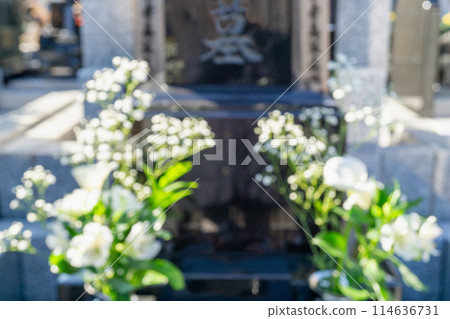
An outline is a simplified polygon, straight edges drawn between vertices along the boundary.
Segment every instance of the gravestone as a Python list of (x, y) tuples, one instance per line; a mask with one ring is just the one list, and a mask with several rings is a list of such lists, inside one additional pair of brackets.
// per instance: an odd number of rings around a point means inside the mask
[(82, 53), (82, 69), (78, 71), (78, 77), (80, 84), (85, 82), (90, 79), (95, 70), (111, 66), (113, 57), (118, 56), (135, 56), (136, 35), (135, 14), (135, 1), (108, 0), (107, 4), (104, 0), (90, 0), (81, 2), (82, 9), (83, 23), (80, 36)]
[[(354, 107), (361, 109), (366, 106), (379, 107), (386, 92), (389, 68), (390, 36), (391, 25), (390, 18), (393, 3), (392, 0), (381, 0), (375, 1), (364, 0), (360, 1), (338, 1), (337, 5), (335, 54), (342, 54), (355, 61), (355, 70), (350, 70), (348, 74), (344, 71), (340, 76), (344, 83), (350, 73), (353, 82), (359, 82), (364, 91), (352, 95), (352, 103)], [(347, 141), (349, 150), (353, 150), (353, 146), (367, 141), (369, 130), (364, 123), (357, 123), (348, 126)], [(366, 161), (367, 166), (373, 168), (377, 167), (377, 146), (376, 138), (370, 139), (370, 145), (352, 154)]]
[[(336, 52), (344, 55), (355, 60), (355, 65), (358, 69), (362, 69), (364, 74), (361, 80), (367, 82), (371, 86), (375, 85), (379, 87), (380, 92), (384, 91), (387, 81), (389, 66), (390, 38), (391, 24), (390, 17), (392, 6), (392, 0), (381, 0), (377, 1), (365, 0), (360, 1), (339, 1), (337, 7), (336, 39), (339, 39), (336, 44)], [(381, 93), (379, 102), (381, 104)], [(370, 79), (370, 81), (365, 81), (365, 79)]]
[[(304, 243), (302, 232), (251, 179), (262, 168), (253, 161), (247, 166), (240, 165), (249, 154), (249, 150), (240, 140), (245, 139), (256, 142), (253, 123), (272, 104), (277, 101), (272, 108), (297, 114), (302, 108), (333, 103), (322, 93), (327, 76), (326, 65), (330, 57), (326, 53), (288, 92), (284, 92), (329, 46), (329, 1), (249, 0), (192, 0), (188, 3), (172, 0), (166, 0), (165, 5), (166, 37), (168, 45), (176, 46), (176, 52), (170, 52), (171, 59), (183, 62), (178, 75), (171, 74), (168, 78), (176, 78), (167, 89), (171, 97), (151, 80), (142, 88), (155, 94), (154, 102), (140, 128), (150, 127), (150, 116), (161, 112), (180, 118), (189, 116), (176, 104), (181, 105), (192, 117), (205, 117), (218, 139), (224, 142), (223, 160), (211, 161), (201, 160), (201, 165), (195, 167), (188, 177), (193, 180), (199, 178), (199, 188), (192, 197), (194, 204), (186, 202), (178, 206), (181, 218), (172, 222), (175, 235), (174, 248), (172, 256), (187, 274), (188, 290), (181, 296), (174, 294), (164, 294), (164, 298), (190, 300), (205, 298), (203, 287), (231, 286), (227, 291), (216, 291), (213, 298), (231, 300), (246, 298), (265, 300), (272, 298), (293, 298), (292, 274), (301, 262), (290, 259), (301, 254), (291, 254), (288, 248), (297, 249)], [(250, 297), (252, 282), (273, 287)], [(230, 165), (228, 161), (232, 144), (236, 146), (236, 165)], [(273, 269), (272, 254), (279, 254), (276, 260), (277, 270)], [(214, 148), (206, 153), (215, 154)], [(193, 261), (194, 254), (200, 262)], [(276, 290), (285, 292), (277, 295)], [(259, 264), (258, 268), (249, 266)], [(238, 295), (241, 288), (242, 297)]]
[(175, 0), (166, 0), (167, 38), (176, 43), (179, 49), (178, 59), (184, 61), (184, 68), (177, 82), (181, 84), (237, 84), (241, 85), (268, 84), (286, 84), (291, 81), (290, 50), (291, 26), (291, 19), (286, 19), (292, 11), (291, 0), (282, 0), (275, 2), (268, 0), (235, 0), (231, 1), (203, 0), (194, 0), (184, 5)]
[(396, 14), (396, 19), (393, 36), (393, 56), (392, 79), (393, 88), (399, 96), (404, 104), (423, 116), (431, 116), (433, 113), (433, 101), (434, 97), (433, 84), (437, 81), (438, 61), (438, 55), (439, 21), (440, 19), (437, 1), (407, 0), (399, 0), (397, 3)]
[[(241, 163), (250, 153), (240, 139), (256, 140), (253, 123), (272, 104), (277, 101), (270, 110), (279, 109), (297, 114), (302, 108), (333, 103), (323, 93), (328, 75), (326, 67), (329, 60), (329, 48), (330, 1), (276, 0), (199, 0), (181, 1), (136, 0), (123, 3), (103, 14), (104, 1), (93, 0), (84, 8), (101, 23), (105, 21), (105, 28), (119, 43), (123, 42), (134, 56), (148, 60), (157, 83), (150, 81), (141, 88), (156, 94), (154, 104), (140, 128), (148, 127), (151, 115), (161, 112), (180, 118), (189, 116), (175, 104), (172, 97), (193, 116), (205, 117), (218, 138), (225, 141), (224, 155), (227, 159), (230, 140), (236, 140), (237, 163)], [(261, 168), (254, 161), (248, 166), (230, 166), (227, 161), (203, 162), (201, 166), (195, 168), (189, 178), (200, 178), (200, 187), (193, 195), (193, 204), (186, 201), (178, 209), (183, 212), (181, 219), (173, 221), (176, 235), (175, 246), (172, 255), (188, 274), (188, 295), (183, 299), (198, 298), (198, 287), (230, 285), (229, 291), (216, 292), (222, 297), (231, 300), (239, 297), (240, 291), (254, 300), (281, 298), (291, 298), (305, 287), (306, 269), (301, 277), (292, 288), (292, 275), (300, 264), (307, 268), (306, 262), (297, 261), (302, 254), (290, 253), (289, 249), (300, 249), (305, 242), (301, 231), (251, 179)], [(108, 63), (113, 55), (124, 55), (107, 35), (85, 16), (87, 24), (83, 34), (88, 38), (91, 32), (96, 32), (94, 38), (85, 41), (84, 50), (89, 50), (87, 62), (89, 66)], [(271, 287), (252, 296), (251, 288), (256, 285)], [(160, 88), (166, 75), (176, 85)], [(95, 36), (110, 43), (94, 48)], [(306, 73), (289, 91), (284, 92), (302, 73)], [(128, 12), (122, 16), (118, 13), (126, 11), (134, 5), (134, 17)], [(200, 256), (201, 262), (193, 264), (192, 254)], [(127, 30), (116, 31), (118, 25), (127, 24)], [(165, 295), (166, 299), (177, 299), (175, 295)], [(200, 266), (208, 264), (211, 269), (203, 270)], [(181, 66), (174, 72), (171, 64)]]

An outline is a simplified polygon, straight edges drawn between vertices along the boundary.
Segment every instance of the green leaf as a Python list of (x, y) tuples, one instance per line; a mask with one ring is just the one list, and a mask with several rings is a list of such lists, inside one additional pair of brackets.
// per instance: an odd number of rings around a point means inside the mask
[(92, 211), (92, 214), (96, 216), (101, 216), (105, 215), (106, 211), (106, 208), (102, 200), (100, 200), (94, 207)]
[(185, 288), (185, 284), (184, 277), (180, 269), (169, 261), (162, 259), (155, 259), (151, 261), (151, 268), (156, 271), (164, 275), (168, 278), (170, 286), (175, 290), (181, 290)]
[(401, 210), (405, 212), (406, 211), (418, 205), (422, 202), (422, 198), (419, 198), (411, 202), (406, 202), (399, 204), (394, 208), (397, 210)]
[(420, 291), (426, 291), (429, 289), (422, 282), (401, 260), (394, 256), (382, 250), (377, 249), (375, 252), (379, 257), (384, 259), (388, 259), (396, 266), (402, 277), (404, 283), (409, 287), (415, 290)]
[(349, 218), (350, 212), (346, 210), (341, 207), (335, 207), (333, 210), (333, 212), (345, 220), (349, 220)]
[(314, 201), (314, 207), (316, 212), (322, 213), (323, 209), (322, 201), (321, 200), (318, 200)]
[(357, 224), (360, 225), (368, 225), (370, 224), (372, 220), (369, 215), (368, 212), (360, 208), (359, 206), (355, 205), (354, 205), (351, 210), (350, 213), (350, 220), (351, 220)]
[(169, 278), (163, 274), (154, 270), (147, 270), (144, 275), (142, 279), (142, 286), (150, 286), (161, 285), (165, 284), (169, 282)]
[(155, 181), (155, 178), (153, 169), (149, 166), (145, 164), (141, 164), (143, 165), (144, 173), (146, 175), (147, 179), (151, 186), (152, 185), (153, 185)]
[(397, 205), (398, 202), (401, 197), (402, 193), (400, 189), (400, 186), (398, 182), (396, 181), (394, 184), (394, 189), (388, 198), (389, 203), (393, 206)]
[(387, 218), (390, 218), (391, 216), (392, 209), (392, 205), (388, 202), (387, 202), (383, 204), (382, 208), (383, 216)]
[(49, 257), (49, 264), (58, 267), (58, 272), (61, 273), (65, 273), (69, 274), (74, 273), (78, 271), (78, 268), (76, 268), (70, 265), (66, 260), (64, 255), (56, 255), (52, 253)]
[(402, 262), (397, 258), (393, 256), (390, 259), (397, 267), (400, 273), (405, 284), (414, 290), (423, 292), (429, 290), (414, 273)]
[(340, 290), (342, 294), (350, 298), (354, 301), (364, 301), (370, 299), (371, 299), (371, 297), (368, 293), (367, 291), (358, 289), (338, 283), (339, 290)]
[[(164, 275), (152, 269), (149, 269), (151, 266), (148, 261), (144, 261), (139, 264), (138, 270), (133, 272), (130, 282), (136, 290), (137, 289), (148, 286), (163, 285), (168, 283), (169, 279)], [(133, 264), (133, 268), (138, 264)]]
[(135, 288), (132, 284), (125, 280), (120, 278), (113, 278), (108, 280), (109, 283), (112, 287), (114, 291), (120, 294), (127, 294), (132, 292), (136, 289)]
[(330, 231), (331, 232), (321, 232), (316, 235), (313, 240), (313, 243), (323, 249), (332, 256), (339, 258), (344, 258), (346, 254), (347, 246), (346, 240), (344, 236), (338, 232), (334, 232)]
[(155, 233), (154, 234), (154, 235), (166, 241), (167, 241), (171, 240), (173, 235), (172, 234), (170, 231), (163, 229), (162, 229)]
[(381, 218), (383, 216), (383, 212), (381, 208), (377, 205), (375, 204), (371, 206), (371, 210), (370, 211), (371, 215), (375, 218)]
[(374, 259), (368, 259), (363, 261), (363, 272), (375, 294), (376, 298), (380, 301), (386, 301), (392, 299), (391, 295), (387, 289), (386, 290), (386, 285), (385, 280), (386, 274), (379, 265), (379, 263)]
[(385, 273), (380, 267), (378, 262), (374, 259), (367, 259), (363, 264), (363, 272), (365, 276), (371, 280), (378, 282), (383, 282), (385, 279)]
[(193, 166), (192, 162), (188, 161), (183, 161), (185, 162), (179, 162), (170, 167), (159, 179), (158, 182), (158, 187), (163, 188), (174, 182), (192, 170), (192, 166)]
[(158, 200), (153, 203), (155, 203), (157, 207), (161, 207), (164, 210), (169, 207), (176, 202), (177, 202), (182, 199), (191, 195), (193, 191), (189, 190), (184, 190), (182, 191), (170, 193), (163, 193), (163, 196), (158, 197)]
[(173, 192), (188, 189), (193, 189), (198, 188), (198, 184), (197, 182), (187, 181), (179, 181), (168, 185), (162, 190), (165, 192)]
[(387, 190), (377, 188), (378, 190), (377, 195), (377, 199), (376, 204), (377, 202), (378, 206), (382, 207), (384, 203), (386, 203), (388, 201), (389, 195), (386, 191)]

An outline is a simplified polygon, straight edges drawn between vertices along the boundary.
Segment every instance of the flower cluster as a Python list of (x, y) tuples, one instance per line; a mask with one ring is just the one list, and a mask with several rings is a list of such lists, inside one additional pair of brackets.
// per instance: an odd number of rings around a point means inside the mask
[[(178, 181), (193, 168), (189, 158), (198, 152), (214, 145), (213, 133), (204, 119), (177, 119), (160, 114), (151, 118), (151, 129), (154, 134), (148, 138), (147, 144), (130, 150), (126, 142), (132, 135), (132, 130), (136, 122), (143, 120), (145, 111), (150, 107), (153, 96), (137, 89), (138, 85), (147, 80), (148, 63), (140, 61), (131, 61), (125, 58), (115, 58), (113, 62), (115, 69), (104, 69), (95, 73), (93, 79), (86, 84), (86, 100), (102, 107), (98, 117), (86, 121), (74, 131), (80, 149), (62, 159), (63, 164), (73, 164), (72, 175), (80, 187), (51, 204), (45, 201), (46, 189), (57, 181), (50, 172), (39, 166), (25, 172), (22, 182), (15, 190), (16, 198), (11, 204), (11, 208), (27, 207), (29, 222), (41, 221), (49, 232), (45, 242), (52, 252), (49, 259), (52, 273), (81, 273), (86, 283), (93, 281), (94, 288), (114, 300), (129, 300), (132, 292), (146, 285), (169, 283), (175, 289), (183, 289), (184, 279), (179, 269), (167, 260), (155, 259), (163, 247), (161, 241), (171, 239), (171, 233), (162, 228), (167, 217), (166, 212), (177, 201), (190, 195), (197, 186), (196, 182)], [(8, 249), (27, 250), (21, 238), (16, 241), (11, 240)], [(147, 158), (155, 161), (157, 170), (153, 171), (146, 166), (137, 165)], [(94, 273), (106, 275), (100, 278), (93, 278)]]
[(121, 162), (131, 160), (132, 154), (124, 152), (126, 141), (135, 123), (144, 119), (145, 113), (151, 105), (154, 95), (136, 89), (139, 85), (147, 80), (148, 64), (144, 61), (131, 61), (125, 58), (116, 58), (112, 61), (116, 69), (104, 69), (95, 73), (94, 79), (86, 83), (86, 102), (98, 104), (103, 108), (100, 112), (98, 118), (87, 120), (75, 129), (75, 133), (79, 149), (63, 158), (63, 162), (75, 165), (98, 162)]
[(139, 177), (138, 171), (135, 169), (129, 169), (122, 171), (118, 170), (113, 172), (112, 176), (116, 182), (128, 190), (132, 190), (138, 199), (138, 200), (142, 201), (150, 197), (152, 191), (150, 187), (138, 181)]
[(381, 242), (382, 248), (386, 251), (392, 251), (406, 261), (419, 260), (426, 262), (430, 261), (430, 256), (438, 256), (439, 252), (436, 248), (435, 239), (442, 234), (442, 230), (437, 224), (437, 219), (433, 216), (425, 218), (415, 213), (399, 216), (393, 223), (384, 225), (381, 229)]
[[(327, 227), (332, 209), (341, 203), (340, 197), (335, 190), (324, 184), (323, 179), (323, 165), (325, 160), (338, 154), (342, 147), (344, 138), (340, 136), (341, 130), (339, 119), (335, 109), (327, 107), (308, 107), (301, 110), (297, 117), (290, 113), (283, 114), (279, 111), (270, 112), (267, 118), (263, 118), (258, 121), (258, 126), (255, 130), (260, 142), (256, 147), (256, 151), (260, 152), (269, 162), (262, 172), (255, 175), (255, 181), (266, 186), (273, 185), (284, 197), (296, 214), (303, 228), (308, 230), (311, 219), (320, 228)], [(320, 267), (326, 267), (328, 257), (310, 243), (313, 254), (313, 262)]]
[[(323, 112), (318, 108), (313, 111), (307, 109), (299, 115), (300, 120), (305, 119), (301, 124), (296, 124), (295, 117), (292, 113), (285, 113), (283, 114), (279, 111), (274, 111), (269, 114), (268, 118), (263, 118), (259, 120), (254, 132), (258, 135), (259, 143), (256, 147), (256, 150), (269, 156), (274, 156), (282, 162), (278, 165), (289, 161), (301, 165), (312, 158), (320, 159), (326, 157), (332, 156), (336, 154), (336, 147), (328, 143), (328, 139), (325, 136), (329, 134), (326, 130), (320, 129), (316, 121), (321, 121)], [(314, 126), (308, 126), (308, 119)]]
[[(159, 233), (162, 225), (155, 220), (151, 223), (145, 219), (147, 209), (142, 201), (138, 200), (133, 192), (119, 185), (103, 190), (106, 177), (104, 165), (97, 164), (78, 167), (74, 168), (72, 173), (82, 187), (54, 203), (53, 222), (49, 223), (48, 227), (50, 231), (46, 239), (46, 245), (53, 251), (50, 260), (52, 272), (58, 273), (67, 271), (74, 272), (85, 269), (94, 270), (100, 274), (110, 266), (114, 266), (105, 279), (96, 282), (94, 286), (114, 299), (129, 298), (127, 293), (124, 298), (118, 295), (115, 287), (110, 287), (109, 281), (122, 285), (129, 284), (133, 290), (143, 284), (139, 282), (131, 284), (127, 276), (141, 276), (142, 270), (130, 267), (126, 273), (115, 267), (116, 258), (120, 256), (127, 256), (127, 260), (144, 261), (149, 262), (158, 256), (163, 244), (156, 238), (165, 236)], [(167, 277), (162, 273), (155, 280), (167, 282)], [(160, 260), (159, 262), (167, 264), (169, 268), (173, 266), (167, 261)], [(154, 220), (159, 214), (154, 213), (149, 220)], [(86, 281), (93, 279), (88, 271)], [(122, 261), (117, 263), (117, 267), (123, 267)], [(96, 176), (98, 180), (91, 180), (90, 176)], [(178, 283), (177, 289), (184, 284)]]
[(99, 223), (91, 222), (83, 227), (82, 233), (72, 238), (69, 244), (69, 247), (66, 254), (66, 258), (73, 267), (79, 268), (92, 266), (93, 267), (100, 268), (106, 264), (114, 238), (110, 229), (106, 226)]
[(273, 140), (277, 140), (281, 141), (272, 143), (273, 147), (279, 147), (279, 143), (284, 142), (285, 143), (289, 140), (297, 141), (303, 139), (304, 135), (303, 128), (299, 125), (295, 124), (295, 116), (291, 113), (287, 113), (283, 114), (278, 110), (269, 113), (268, 118), (261, 118), (257, 123), (258, 127), (255, 129), (255, 133), (258, 135), (260, 143), (264, 144), (269, 141)]
[[(157, 254), (155, 247), (160, 247), (161, 243), (156, 241), (154, 236), (148, 232), (154, 232), (154, 227), (147, 222), (140, 222), (130, 225), (125, 224), (119, 225), (108, 225), (105, 216), (95, 213), (95, 207), (101, 205), (113, 213), (112, 217), (122, 216), (133, 219), (143, 210), (143, 205), (131, 191), (117, 185), (101, 193), (101, 184), (99, 189), (78, 189), (54, 203), (55, 209), (53, 216), (55, 220), (49, 224), (50, 232), (46, 239), (46, 243), (55, 256), (64, 256), (72, 267), (78, 268), (89, 267), (101, 268), (105, 266), (111, 255), (111, 248), (122, 250), (121, 246), (131, 251), (128, 255), (133, 256), (137, 259), (153, 259)], [(52, 269), (55, 273), (60, 271), (59, 264), (54, 263)], [(112, 242), (117, 240), (122, 237), (122, 242), (113, 247)], [(131, 233), (125, 238), (127, 230)], [(69, 234), (78, 234), (70, 238)], [(150, 258), (149, 250), (153, 252)], [(120, 231), (114, 227), (122, 228)], [(83, 218), (86, 222), (82, 223)]]
[(270, 161), (275, 163), (265, 168), (263, 173), (255, 176), (256, 181), (268, 186), (276, 180), (276, 176), (273, 174), (274, 168), (281, 166), (290, 166), (292, 175), (294, 175), (300, 171), (304, 174), (308, 175), (311, 171), (317, 168), (317, 165), (311, 167), (311, 164), (317, 164), (337, 154), (341, 139), (338, 134), (339, 126), (339, 120), (334, 109), (326, 107), (313, 107), (309, 108), (304, 108), (299, 114), (297, 119), (292, 113), (282, 113), (277, 110), (269, 113), (268, 118), (263, 118), (258, 121), (258, 127), (254, 130), (258, 137), (259, 143), (256, 147), (256, 151), (261, 153), (268, 157)]
[[(148, 271), (158, 275), (150, 283), (167, 283), (170, 275), (163, 270), (152, 270), (151, 261), (156, 258), (162, 248), (162, 243), (158, 238), (167, 238), (167, 234), (161, 229), (164, 221), (161, 207), (148, 196), (141, 200), (132, 191), (117, 184), (111, 187), (106, 187), (105, 182), (116, 165), (99, 163), (79, 166), (72, 169), (72, 174), (81, 187), (51, 204), (44, 214), (39, 214), (39, 205), (32, 205), (30, 214), (41, 217), (48, 231), (46, 243), (52, 252), (50, 259), (51, 271), (57, 273), (66, 273), (81, 272), (87, 274), (86, 281), (90, 280), (92, 272), (101, 273), (111, 265), (115, 265), (115, 259), (121, 256), (127, 256), (124, 260), (149, 262), (149, 265), (136, 268), (117, 263), (117, 267), (127, 267), (127, 273), (114, 268), (107, 278), (96, 282), (95, 287), (114, 299), (128, 299), (132, 290), (139, 288), (142, 282), (134, 280), (130, 281), (129, 276), (138, 278)], [(39, 195), (44, 196), (49, 185), (54, 182), (54, 175), (39, 166), (24, 173), (24, 182), (29, 190), (24, 197), (20, 192), (18, 197), (34, 204), (37, 200), (33, 197)], [(22, 225), (16, 222), (7, 230), (0, 233), (0, 251), (35, 252), (30, 242), (31, 231), (22, 231)], [(168, 261), (158, 260), (157, 262), (173, 275), (175, 273), (178, 278), (183, 278), (177, 268)], [(130, 284), (130, 291), (124, 295), (118, 294), (117, 287), (112, 287), (110, 281), (119, 285)], [(172, 284), (178, 290), (185, 285), (181, 279)], [(174, 197), (173, 193), (167, 192), (167, 196)], [(172, 188), (176, 191), (180, 191), (180, 187)]]
[(16, 198), (10, 202), (10, 208), (14, 210), (19, 210), (28, 211), (27, 218), (29, 222), (43, 221), (47, 219), (52, 209), (52, 205), (46, 202), (45, 199), (46, 191), (48, 187), (56, 183), (56, 178), (49, 170), (45, 170), (43, 166), (39, 165), (27, 170), (23, 175), (21, 179), (22, 184), (15, 187), (13, 191), (15, 194)]
[(149, 72), (149, 64), (145, 61), (128, 60), (128, 58), (116, 57), (113, 60), (114, 69), (106, 68), (95, 72), (92, 79), (86, 83), (86, 102), (98, 104), (104, 107), (113, 101), (117, 99), (117, 95), (134, 91), (139, 84), (147, 81)]
[(202, 119), (195, 120), (191, 118), (185, 118), (181, 120), (176, 118), (166, 116), (162, 113), (151, 117), (151, 125), (150, 130), (154, 133), (147, 137), (147, 142), (150, 147), (147, 150), (147, 158), (153, 162), (164, 161), (168, 159), (184, 159), (192, 156), (194, 152), (198, 152), (206, 148), (215, 146), (214, 136), (207, 122)]
[(32, 234), (30, 230), (23, 230), (23, 224), (18, 222), (14, 222), (9, 228), (5, 230), (0, 232), (0, 255), (5, 252), (9, 251), (16, 252), (25, 252), (30, 253), (35, 252), (31, 244), (31, 238)]
[[(415, 213), (406, 214), (407, 210), (415, 204), (408, 202), (401, 192), (399, 185), (395, 184), (392, 189), (368, 177), (367, 168), (364, 163), (353, 157), (347, 155), (343, 157), (335, 157), (328, 160), (323, 171), (325, 184), (337, 191), (346, 193), (347, 198), (342, 206), (335, 209), (336, 214), (343, 220), (341, 228), (322, 231), (314, 237), (315, 244), (325, 249), (330, 250), (333, 257), (342, 259), (342, 266), (353, 270), (357, 269), (362, 274), (360, 282), (369, 287), (372, 293), (371, 298), (389, 301), (392, 297), (387, 286), (385, 270), (379, 265), (388, 261), (397, 267), (406, 285), (418, 291), (424, 290), (425, 286), (420, 281), (397, 256), (406, 261), (414, 260), (428, 262), (430, 257), (439, 253), (434, 242), (442, 233), (442, 229), (437, 225), (435, 217), (424, 218)], [(342, 286), (340, 292), (353, 298), (368, 298), (368, 296), (357, 296), (352, 290)], [(349, 245), (352, 241), (356, 242), (356, 252), (348, 250)], [(334, 245), (341, 243), (338, 250), (332, 250)], [(371, 276), (374, 272), (379, 273), (377, 277)]]

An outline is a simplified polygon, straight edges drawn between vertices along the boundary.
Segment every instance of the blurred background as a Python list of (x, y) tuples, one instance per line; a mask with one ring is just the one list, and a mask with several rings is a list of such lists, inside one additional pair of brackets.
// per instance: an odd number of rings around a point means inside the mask
[[(152, 79), (143, 88), (156, 96), (154, 109), (140, 125), (144, 128), (155, 111), (181, 117), (185, 115), (173, 101), (172, 97), (194, 115), (207, 118), (218, 138), (256, 140), (252, 124), (268, 106), (277, 101), (273, 109), (294, 111), (316, 105), (336, 105), (356, 112), (366, 107), (383, 110), (385, 120), (396, 125), (373, 129), (368, 121), (349, 120), (348, 150), (367, 164), (371, 174), (388, 183), (395, 179), (399, 180), (410, 198), (423, 198), (417, 212), (424, 216), (437, 215), (442, 229), (450, 229), (450, 0), (380, 0), (372, 2), (368, 0), (248, 0), (236, 1), (198, 0), (185, 1), (173, 0), (0, 0), (0, 182), (0, 230), (16, 220), (26, 221), (25, 215), (11, 210), (12, 188), (19, 183), (22, 172), (32, 165), (41, 164), (53, 171), (62, 184), (49, 195), (56, 199), (76, 188), (69, 169), (61, 165), (58, 158), (67, 148), (73, 147), (73, 128), (85, 117), (93, 117), (99, 108), (83, 101), (84, 83), (91, 78), (95, 70), (111, 66), (112, 57), (121, 56), (145, 59), (150, 63)], [(305, 240), (299, 228), (275, 206), (250, 178), (258, 172), (258, 166), (232, 167), (219, 161), (192, 172), (194, 179), (200, 176), (203, 186), (195, 193), (195, 202), (179, 205), (170, 226), (176, 235), (168, 253), (184, 271), (189, 289), (176, 295), (161, 291), (161, 299), (202, 300), (207, 299), (286, 300), (310, 298), (305, 279), (310, 267), (305, 257)], [(70, 299), (80, 288), (78, 283), (50, 274), (46, 258), (40, 256), (2, 254), (0, 258), (0, 300), (47, 300)], [(409, 265), (430, 288), (426, 293), (419, 293), (405, 289), (404, 300), (450, 300), (450, 257), (448, 231), (438, 244), (442, 254), (426, 265), (415, 263)], [(232, 28), (231, 35), (238, 37), (239, 56), (231, 56), (222, 50), (226, 36), (220, 29), (229, 22), (230, 17), (240, 22)], [(34, 228), (36, 246), (45, 252), (44, 233)], [(237, 152), (244, 160), (248, 151), (242, 146)], [(288, 93), (277, 99), (294, 82)]]

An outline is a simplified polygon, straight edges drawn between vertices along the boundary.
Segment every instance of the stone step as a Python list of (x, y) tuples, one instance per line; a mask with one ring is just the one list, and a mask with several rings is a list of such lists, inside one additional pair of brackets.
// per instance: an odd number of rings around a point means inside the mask
[[(53, 201), (72, 191), (77, 186), (70, 173), (70, 167), (62, 166), (59, 159), (64, 152), (69, 151), (77, 146), (73, 140), (69, 140), (72, 134), (73, 127), (79, 123), (83, 116), (83, 104), (76, 101), (77, 91), (69, 92), (65, 92), (60, 97), (61, 103), (54, 103), (53, 108), (57, 108), (54, 104), (60, 104), (60, 109), (54, 114), (48, 116), (8, 142), (0, 146), (0, 178), (2, 181), (2, 187), (0, 187), (0, 217), (17, 217), (24, 218), (27, 212), (21, 212), (11, 211), (9, 204), (14, 197), (12, 190), (15, 186), (19, 185), (23, 173), (29, 168), (39, 164), (52, 171), (59, 182), (57, 186), (50, 187), (48, 193), (49, 200)], [(57, 98), (57, 96), (53, 96), (52, 99)], [(42, 113), (38, 116), (44, 116)]]
[(46, 120), (50, 117), (54, 115), (80, 100), (80, 91), (73, 91), (53, 92), (45, 95), (17, 109), (1, 114), (0, 115), (0, 147), (20, 136), (30, 129)]

